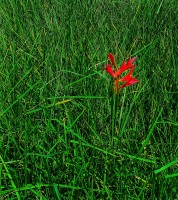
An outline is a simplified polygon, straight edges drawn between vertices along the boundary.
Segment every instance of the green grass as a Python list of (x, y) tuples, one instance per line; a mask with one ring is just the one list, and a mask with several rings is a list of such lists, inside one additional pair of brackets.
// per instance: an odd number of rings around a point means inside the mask
[[(1, 0), (0, 5), (0, 154), (0, 199), (41, 199), (45, 200), (52, 199), (83, 199), (96, 200), (105, 199), (134, 199), (138, 200), (147, 199), (153, 200), (168, 199), (172, 200), (178, 199), (177, 190), (178, 162), (177, 147), (178, 141), (177, 132), (178, 72), (176, 64), (177, 55), (176, 10), (176, 0), (143, 1), (139, 0), (122, 1), (102, 0), (91, 1), (83, 0), (67, 1), (51, 0), (29, 1)], [(114, 135), (111, 134), (111, 87), (112, 81), (109, 75), (103, 70), (107, 62), (107, 56), (109, 52), (115, 54), (118, 65), (126, 58), (137, 55), (136, 65), (134, 76), (141, 82), (120, 90), (118, 96), (119, 104), (116, 116), (116, 130)]]

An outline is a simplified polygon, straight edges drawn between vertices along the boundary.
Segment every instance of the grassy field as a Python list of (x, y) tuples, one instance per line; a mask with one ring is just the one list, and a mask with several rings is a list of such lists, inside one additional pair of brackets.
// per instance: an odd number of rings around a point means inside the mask
[[(178, 142), (177, 104), (178, 100), (178, 67), (176, 66), (177, 36), (176, 30), (177, 6), (176, 0), (97, 0), (93, 1), (85, 0), (66, 1), (54, 0), (5, 0), (0, 0), (0, 7), (0, 149), (0, 200), (10, 199), (69, 200), (102, 200), (106, 199), (137, 200), (174, 200), (178, 199), (177, 189), (178, 163), (178, 156), (177, 152)], [(108, 61), (107, 53), (114, 53), (118, 65), (130, 57), (137, 56), (136, 64), (134, 75), (140, 82), (119, 91), (117, 112), (115, 116), (116, 122), (115, 132), (111, 135), (112, 123), (111, 111), (112, 105), (112, 79), (104, 69)]]

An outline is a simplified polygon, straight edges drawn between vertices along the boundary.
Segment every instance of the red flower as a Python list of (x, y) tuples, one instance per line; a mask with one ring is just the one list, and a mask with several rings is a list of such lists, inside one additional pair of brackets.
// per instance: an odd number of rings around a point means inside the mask
[[(114, 57), (110, 52), (108, 55), (109, 62), (110, 61), (107, 65), (105, 69), (114, 79), (115, 88), (116, 92), (117, 93), (119, 89), (133, 84), (139, 82), (139, 80), (138, 80), (131, 76), (134, 70), (134, 66), (136, 65), (132, 64), (135, 61), (136, 57), (126, 60), (128, 61), (123, 61), (123, 62), (120, 67), (117, 68)], [(122, 73), (126, 71), (126, 70), (130, 70), (129, 73), (122, 78), (121, 77)], [(119, 82), (123, 82), (123, 84), (121, 85), (119, 85)], [(114, 69), (112, 69), (111, 64), (114, 66)]]

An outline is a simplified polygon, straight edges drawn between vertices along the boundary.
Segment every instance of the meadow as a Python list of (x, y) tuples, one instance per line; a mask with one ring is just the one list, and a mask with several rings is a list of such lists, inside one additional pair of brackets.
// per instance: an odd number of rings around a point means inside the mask
[[(176, 28), (177, 16), (177, 5), (176, 0), (79, 0), (38, 0), (0, 0), (0, 7), (0, 167), (0, 200), (7, 200), (35, 199), (44, 200), (102, 200), (106, 199), (137, 200), (174, 200), (178, 199), (177, 187), (178, 183), (178, 157), (177, 150), (178, 144), (177, 99), (178, 93), (177, 40), (178, 36)], [(136, 56), (134, 76), (140, 81), (131, 86), (120, 89), (117, 98), (118, 104), (115, 119), (114, 132), (110, 132), (113, 128), (112, 103), (112, 77), (106, 72), (105, 67), (108, 62), (107, 53), (114, 54), (118, 66), (126, 59)]]

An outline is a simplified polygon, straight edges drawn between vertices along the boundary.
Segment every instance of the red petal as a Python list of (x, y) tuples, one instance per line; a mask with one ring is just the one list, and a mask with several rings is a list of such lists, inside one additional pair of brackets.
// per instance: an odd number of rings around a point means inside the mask
[(112, 68), (111, 67), (110, 63), (109, 62), (105, 69), (113, 78), (115, 78), (115, 74)]
[(128, 60), (128, 62), (132, 64), (136, 59), (138, 57), (133, 57), (133, 58)]
[(128, 81), (132, 78), (132, 74), (134, 70), (134, 65), (132, 65), (132, 69), (131, 67), (130, 71), (127, 75), (120, 79), (120, 81), (124, 81), (122, 82)]
[(132, 62), (133, 63), (137, 57), (133, 57), (135, 58), (130, 59), (129, 58), (127, 62), (124, 61), (121, 65), (118, 70), (119, 71), (119, 75), (120, 74), (126, 70), (132, 67), (133, 66)]
[(116, 65), (114, 57), (110, 52), (108, 55), (108, 58), (114, 66), (115, 68), (116, 66)]
[(133, 76), (129, 81), (129, 85), (135, 84), (135, 83), (139, 82), (139, 80), (134, 78)]
[(135, 77), (130, 77), (130, 80), (129, 80), (118, 88), (122, 88), (128, 86), (129, 86), (138, 82), (140, 81), (134, 78)]

